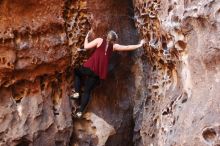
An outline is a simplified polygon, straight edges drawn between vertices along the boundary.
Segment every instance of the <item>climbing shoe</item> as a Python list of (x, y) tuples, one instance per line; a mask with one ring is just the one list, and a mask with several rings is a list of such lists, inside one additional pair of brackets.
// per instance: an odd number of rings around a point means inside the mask
[(81, 118), (82, 116), (82, 112), (77, 112), (76, 115), (77, 118)]
[(74, 90), (72, 90), (72, 95), (71, 93), (70, 98), (74, 99), (78, 99), (79, 97), (79, 93)]

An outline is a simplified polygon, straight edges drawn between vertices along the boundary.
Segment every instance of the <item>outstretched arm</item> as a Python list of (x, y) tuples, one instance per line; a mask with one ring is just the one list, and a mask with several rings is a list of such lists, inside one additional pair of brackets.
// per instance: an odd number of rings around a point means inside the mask
[(113, 49), (117, 51), (131, 51), (136, 49), (142, 47), (145, 42), (146, 41), (142, 40), (141, 41), (139, 44), (135, 45), (123, 45), (115, 44), (113, 45)]

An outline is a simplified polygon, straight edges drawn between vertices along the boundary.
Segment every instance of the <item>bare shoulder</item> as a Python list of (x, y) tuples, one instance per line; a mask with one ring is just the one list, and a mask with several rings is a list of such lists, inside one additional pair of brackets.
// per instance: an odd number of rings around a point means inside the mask
[(102, 38), (97, 38), (95, 39), (97, 42), (97, 47), (98, 47), (102, 44), (103, 40)]
[(103, 38), (97, 38), (98, 42), (101, 43), (103, 42)]

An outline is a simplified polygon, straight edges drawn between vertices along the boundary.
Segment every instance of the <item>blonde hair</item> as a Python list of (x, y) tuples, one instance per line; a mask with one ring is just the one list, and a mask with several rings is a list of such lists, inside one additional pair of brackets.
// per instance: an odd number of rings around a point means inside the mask
[(116, 42), (118, 38), (118, 36), (115, 31), (112, 30), (108, 32), (107, 37), (107, 41), (108, 41), (112, 43)]

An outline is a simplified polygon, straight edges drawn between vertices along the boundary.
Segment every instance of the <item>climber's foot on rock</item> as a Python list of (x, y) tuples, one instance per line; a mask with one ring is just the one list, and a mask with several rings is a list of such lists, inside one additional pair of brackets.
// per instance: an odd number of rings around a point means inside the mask
[(71, 99), (78, 99), (79, 97), (79, 93), (74, 90), (72, 90), (72, 94), (70, 96)]
[(72, 113), (73, 118), (81, 119), (80, 118), (82, 117), (83, 113), (79, 111), (75, 113)]
[(76, 114), (76, 118), (81, 118), (82, 116), (82, 112), (78, 111)]
[(83, 113), (80, 109), (80, 107), (79, 105), (73, 113), (72, 111), (72, 115), (75, 119), (76, 118), (80, 119), (82, 117)]

